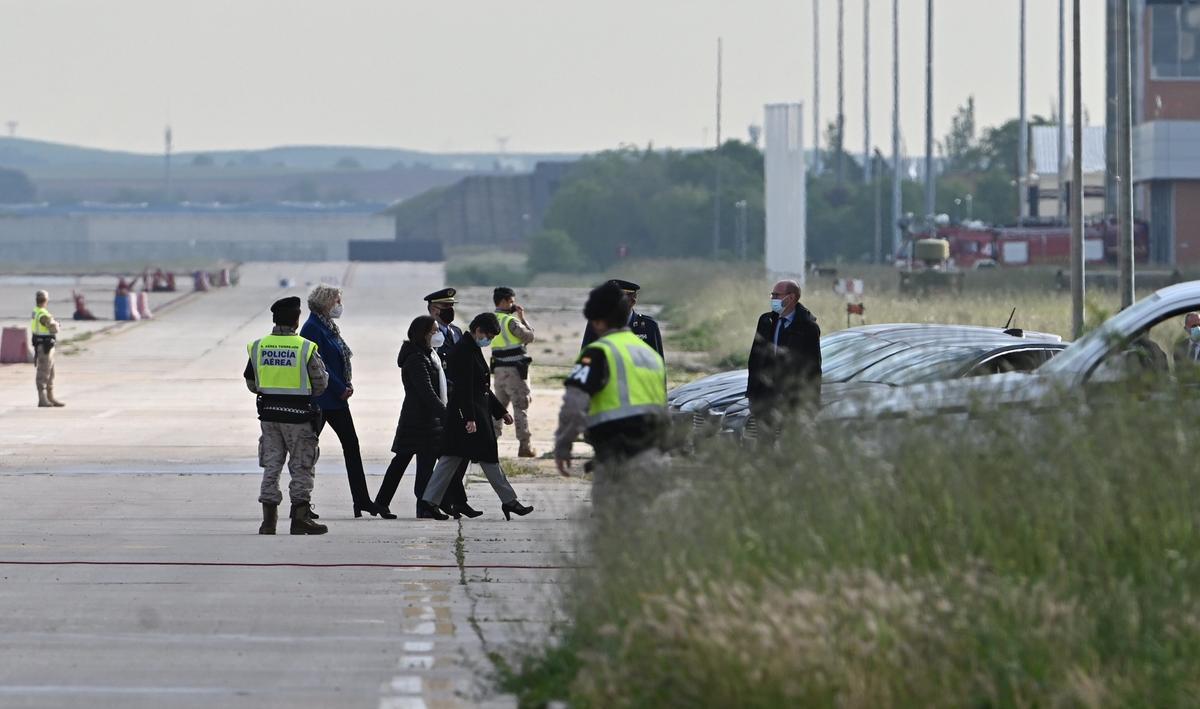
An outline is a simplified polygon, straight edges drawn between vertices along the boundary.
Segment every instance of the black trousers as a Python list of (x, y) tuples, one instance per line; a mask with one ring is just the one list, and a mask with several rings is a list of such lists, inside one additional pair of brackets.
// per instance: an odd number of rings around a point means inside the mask
[(405, 471), (414, 457), (417, 461), (416, 477), (414, 481), (415, 499), (420, 500), (430, 479), (434, 467), (438, 459), (436, 447), (425, 449), (409, 448), (396, 452), (386, 471), (375, 501), (378, 506), (388, 507), (392, 500)]
[(318, 430), (318, 437), (323, 431), (325, 424), (329, 425), (338, 437), (342, 447), (351, 495), (354, 504), (361, 507), (370, 505), (371, 499), (366, 483), (359, 442), (350, 409), (322, 410), (323, 418), (321, 426)]

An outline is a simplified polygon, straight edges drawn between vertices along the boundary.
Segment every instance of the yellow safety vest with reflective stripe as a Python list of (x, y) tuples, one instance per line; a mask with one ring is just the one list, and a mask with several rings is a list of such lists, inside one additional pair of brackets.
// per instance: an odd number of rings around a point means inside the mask
[(32, 319), (30, 327), (32, 335), (37, 336), (48, 336), (52, 334), (49, 328), (41, 323), (43, 317), (47, 318), (52, 321), (53, 317), (49, 311), (42, 307), (36, 307), (32, 315)]
[(627, 329), (605, 335), (590, 345), (588, 349), (598, 349), (603, 352), (607, 363), (608, 379), (603, 389), (591, 396), (588, 423), (589, 427), (608, 422), (645, 414), (665, 413), (666, 401), (665, 361), (656, 351)]
[(247, 347), (254, 368), (256, 388), (260, 394), (283, 396), (312, 396), (312, 388), (308, 373), (307, 364), (318, 348), (316, 344), (298, 335), (271, 335), (250, 343)]
[(524, 344), (511, 332), (510, 325), (518, 319), (510, 314), (497, 311), (496, 315), (500, 325), (500, 332), (493, 341), (492, 348), (493, 361), (499, 363), (519, 364), (524, 362), (527, 355)]

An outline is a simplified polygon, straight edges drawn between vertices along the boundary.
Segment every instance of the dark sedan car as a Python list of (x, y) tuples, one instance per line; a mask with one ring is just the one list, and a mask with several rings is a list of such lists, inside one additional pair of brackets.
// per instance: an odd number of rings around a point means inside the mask
[[(897, 386), (1013, 371), (1033, 371), (1065, 347), (1060, 336), (1038, 332), (969, 326), (913, 324), (889, 324), (858, 327), (833, 333), (822, 338), (822, 404), (827, 405), (864, 388)], [(669, 406), (675, 420), (689, 422), (695, 434), (720, 430), (742, 436), (749, 413), (746, 397), (746, 370), (736, 370), (711, 376), (673, 390), (668, 397)]]

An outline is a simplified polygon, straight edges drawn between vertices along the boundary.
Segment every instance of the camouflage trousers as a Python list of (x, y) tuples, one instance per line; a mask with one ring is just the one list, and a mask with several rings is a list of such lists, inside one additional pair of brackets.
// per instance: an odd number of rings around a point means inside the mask
[(261, 435), (259, 442), (259, 463), (263, 470), (259, 502), (278, 505), (283, 501), (279, 483), (282, 470), (286, 461), (290, 474), (289, 497), (292, 504), (310, 501), (315, 479), (315, 465), (319, 457), (318, 437), (310, 423), (283, 423), (260, 421)]
[[(531, 391), (527, 380), (521, 378), (519, 368), (515, 367), (496, 367), (493, 377), (493, 392), (502, 405), (507, 408), (511, 405), (517, 439), (522, 444), (529, 445), (531, 438), (528, 417), (528, 409), (531, 403)], [(496, 436), (500, 436), (503, 428), (501, 422), (497, 422), (495, 428)]]
[(35, 351), (36, 380), (36, 384), (39, 390), (53, 387), (55, 374), (55, 353), (54, 349), (47, 349), (39, 345)]

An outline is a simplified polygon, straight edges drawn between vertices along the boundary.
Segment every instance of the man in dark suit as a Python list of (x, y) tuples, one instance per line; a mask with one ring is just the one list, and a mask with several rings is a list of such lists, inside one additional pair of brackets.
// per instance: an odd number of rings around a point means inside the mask
[(760, 439), (769, 442), (775, 438), (785, 417), (799, 407), (818, 408), (820, 401), (821, 368), (820, 329), (813, 314), (800, 304), (801, 290), (796, 281), (784, 280), (775, 284), (771, 294), (771, 311), (759, 318), (749, 358), (747, 394)]
[[(658, 323), (651, 317), (637, 312), (633, 308), (636, 304), (640, 286), (632, 282), (618, 279), (614, 279), (607, 282), (616, 286), (622, 290), (629, 301), (631, 308), (628, 325), (630, 331), (657, 352), (660, 357), (665, 357), (662, 339)], [(585, 330), (581, 350), (586, 348), (598, 339), (594, 330), (589, 322)]]
[[(435, 350), (445, 368), (450, 353), (463, 336), (462, 329), (454, 325), (456, 298), (456, 288), (445, 288), (425, 296), (428, 312), (436, 321), (444, 339), (443, 345)], [(443, 501), (445, 508), (457, 519), (463, 514), (471, 518), (482, 514), (469, 506), (463, 482), (470, 460), (465, 458), (461, 463), (445, 494)], [(446, 370), (448, 395), (453, 392), (454, 384), (447, 367)]]

